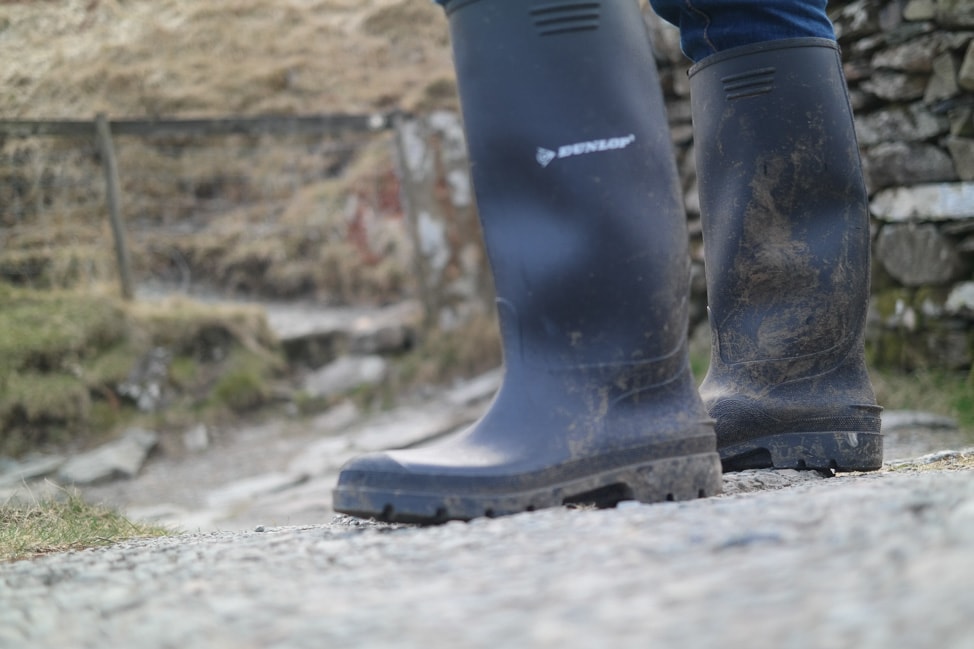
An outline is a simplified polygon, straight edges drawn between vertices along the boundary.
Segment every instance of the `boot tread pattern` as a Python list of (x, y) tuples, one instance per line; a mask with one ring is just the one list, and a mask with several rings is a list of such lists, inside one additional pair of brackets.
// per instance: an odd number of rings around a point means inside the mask
[(719, 456), (714, 452), (679, 458), (669, 458), (578, 479), (569, 483), (517, 493), (468, 496), (397, 491), (394, 495), (383, 489), (360, 490), (352, 497), (346, 499), (340, 488), (335, 494), (335, 507), (337, 511), (361, 517), (371, 517), (383, 522), (422, 524), (441, 524), (451, 520), (467, 521), (479, 517), (495, 517), (559, 506), (611, 508), (624, 501), (637, 501), (643, 503), (675, 502), (709, 497), (720, 493), (722, 481)]

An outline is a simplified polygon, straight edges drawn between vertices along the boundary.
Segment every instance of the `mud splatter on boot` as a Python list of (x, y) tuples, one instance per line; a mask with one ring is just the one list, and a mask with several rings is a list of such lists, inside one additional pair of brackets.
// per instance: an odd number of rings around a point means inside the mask
[(691, 68), (691, 93), (713, 346), (710, 370), (700, 389), (709, 414), (714, 417), (724, 471), (765, 467), (849, 470), (877, 470), (883, 461), (879, 411), (865, 366), (863, 337), (869, 296), (870, 246), (867, 197), (837, 44), (828, 40), (806, 38), (775, 41), (724, 51)]

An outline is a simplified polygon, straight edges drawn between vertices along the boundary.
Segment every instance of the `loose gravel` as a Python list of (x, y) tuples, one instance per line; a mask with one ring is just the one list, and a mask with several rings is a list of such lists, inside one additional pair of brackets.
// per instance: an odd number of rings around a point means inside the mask
[(942, 456), (939, 463), (904, 463), (882, 473), (796, 480), (780, 472), (765, 472), (763, 482), (778, 489), (755, 491), (744, 487), (732, 495), (690, 502), (647, 505), (624, 503), (614, 510), (561, 509), (427, 528), (382, 525), (338, 516), (330, 524), (193, 535), (130, 542), (104, 549), (54, 555), (0, 566), (0, 648), (242, 648), (255, 647), (414, 647), (426, 649), (469, 647), (745, 647), (792, 648), (819, 647), (968, 649), (974, 646), (974, 471), (970, 453)]

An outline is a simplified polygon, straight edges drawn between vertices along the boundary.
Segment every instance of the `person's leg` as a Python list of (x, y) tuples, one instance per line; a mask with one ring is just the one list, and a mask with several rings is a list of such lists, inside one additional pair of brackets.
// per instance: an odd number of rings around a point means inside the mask
[(388, 520), (428, 522), (506, 514), (572, 503), (612, 504), (629, 498), (645, 502), (693, 498), (718, 493), (722, 480), (712, 424), (704, 411), (689, 370), (686, 346), (689, 264), (686, 226), (664, 109), (648, 38), (635, 0), (607, 0), (601, 3), (549, 0), (452, 0), (447, 6), (460, 97), (479, 212), (495, 282), (505, 358), (504, 384), (484, 418), (459, 436), (422, 448), (376, 454), (354, 460), (344, 467), (333, 497), (336, 511)]
[(692, 61), (697, 62), (712, 54), (741, 46), (768, 41), (801, 37), (812, 37), (834, 39), (833, 27), (826, 13), (827, 0), (650, 0), (653, 9), (663, 19), (680, 28), (681, 45), (684, 52)]
[(879, 409), (865, 368), (863, 335), (869, 294), (870, 246), (867, 197), (840, 57), (821, 1), (756, 0), (751, 2), (653, 0), (654, 7), (685, 30), (681, 37), (690, 57), (701, 61), (690, 69), (692, 112), (713, 346), (710, 369), (700, 389), (708, 413), (714, 418), (724, 470), (760, 467), (872, 470), (882, 463)]

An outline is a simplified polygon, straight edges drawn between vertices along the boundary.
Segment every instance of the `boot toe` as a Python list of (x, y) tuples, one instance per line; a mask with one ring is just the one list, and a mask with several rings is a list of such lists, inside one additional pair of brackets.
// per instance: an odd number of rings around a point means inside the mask
[(342, 467), (338, 481), (338, 487), (368, 486), (382, 481), (383, 476), (401, 476), (408, 473), (407, 469), (386, 452), (376, 452), (357, 457), (349, 461)]

